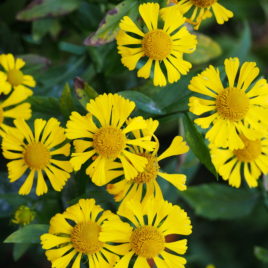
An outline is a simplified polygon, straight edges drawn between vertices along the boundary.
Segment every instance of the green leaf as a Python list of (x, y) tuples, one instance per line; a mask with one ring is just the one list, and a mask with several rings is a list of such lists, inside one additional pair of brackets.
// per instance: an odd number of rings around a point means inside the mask
[(261, 247), (255, 246), (254, 249), (254, 253), (257, 259), (263, 262), (264, 263), (268, 263), (268, 249), (263, 248)]
[(220, 45), (211, 38), (207, 36), (202, 34), (198, 34), (197, 37), (198, 42), (196, 50), (193, 53), (189, 54), (185, 54), (185, 59), (189, 61), (194, 64), (200, 64), (205, 63), (220, 56), (222, 52)]
[(252, 210), (256, 203), (258, 196), (257, 192), (252, 190), (236, 189), (229, 186), (222, 185), (217, 183), (211, 183), (209, 184), (203, 184), (199, 186), (193, 186), (188, 188), (187, 190), (180, 193), (183, 198), (192, 206), (197, 214), (204, 217), (211, 219), (234, 219), (248, 215)]
[(26, 21), (30, 21), (42, 18), (48, 17), (54, 17), (64, 15), (69, 13), (75, 10), (79, 7), (81, 1), (79, 0), (34, 0), (23, 10), (18, 13), (16, 17), (19, 20)]
[(34, 54), (26, 54), (18, 56), (21, 58), (26, 62), (26, 64), (23, 69), (24, 74), (35, 75), (41, 71), (43, 72), (43, 71), (47, 69), (51, 62), (47, 58)]
[(185, 130), (185, 137), (188, 144), (196, 156), (200, 161), (203, 165), (205, 165), (208, 170), (218, 178), (218, 175), (213, 164), (212, 163), (210, 153), (208, 148), (205, 142), (203, 137), (198, 131), (196, 127), (193, 123), (188, 114), (185, 114), (184, 121), (183, 119)]
[(251, 47), (251, 32), (248, 23), (245, 23), (243, 31), (239, 41), (238, 42), (234, 44), (233, 48), (230, 53), (225, 57), (236, 57), (241, 58), (239, 59), (243, 61), (246, 60)]
[(133, 19), (137, 18), (138, 11), (137, 10), (138, 4), (139, 4), (137, 0), (127, 0), (120, 3), (112, 9), (108, 11), (106, 15), (102, 21), (101, 22), (97, 31), (92, 35), (92, 34), (88, 36), (84, 42), (85, 45), (92, 46), (97, 46), (105, 44), (110, 42), (113, 41), (119, 29), (119, 23), (122, 18), (127, 15), (133, 18)]
[(43, 224), (30, 224), (21, 228), (10, 235), (4, 240), (4, 243), (40, 243), (40, 236), (45, 233), (48, 232), (49, 225)]
[(24, 255), (31, 245), (30, 243), (16, 243), (15, 245), (14, 243), (13, 252), (13, 257), (14, 261), (17, 261)]
[(122, 92), (118, 92), (118, 94), (122, 95), (122, 96), (135, 102), (137, 107), (141, 110), (148, 113), (152, 114), (159, 115), (163, 114), (163, 112), (156, 103), (149, 97), (139, 92), (135, 91), (120, 91)]
[(48, 33), (49, 33), (53, 36), (57, 36), (61, 29), (61, 27), (57, 19), (51, 18), (43, 18), (45, 19), (40, 19), (33, 22), (32, 25), (32, 36), (34, 41), (39, 41)]
[(47, 114), (56, 115), (60, 115), (61, 113), (61, 111), (58, 99), (54, 97), (48, 97), (36, 96), (32, 96), (27, 100), (31, 105), (33, 111), (36, 112)]
[(59, 101), (61, 111), (66, 117), (70, 117), (69, 116), (74, 109), (74, 106), (72, 98), (71, 90), (69, 84), (67, 83), (64, 87), (62, 94)]

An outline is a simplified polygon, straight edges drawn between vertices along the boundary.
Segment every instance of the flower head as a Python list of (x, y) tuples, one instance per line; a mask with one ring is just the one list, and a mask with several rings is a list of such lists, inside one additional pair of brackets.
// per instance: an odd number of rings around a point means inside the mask
[(169, 237), (178, 237), (175, 235), (187, 235), (191, 234), (192, 229), (190, 221), (185, 211), (178, 206), (174, 206), (170, 203), (161, 199), (150, 198), (146, 202), (140, 203), (135, 200), (128, 200), (121, 205), (117, 214), (127, 219), (129, 223), (121, 221), (119, 217), (113, 217), (104, 223), (100, 235), (100, 241), (109, 242), (121, 243), (125, 250), (124, 255), (114, 267), (128, 267), (130, 260), (134, 255), (134, 267), (138, 267), (149, 268), (148, 260), (153, 261), (158, 268), (167, 267), (184, 267), (186, 260), (178, 255), (183, 255), (187, 249), (187, 239), (178, 240), (174, 239), (171, 243)]
[(16, 211), (13, 219), (12, 220), (13, 223), (18, 224), (24, 225), (28, 224), (33, 221), (36, 215), (36, 212), (28, 207), (23, 205), (21, 205)]
[(104, 211), (100, 206), (96, 205), (94, 199), (80, 199), (78, 203), (66, 209), (64, 213), (55, 215), (50, 221), (50, 226), (49, 233), (43, 234), (41, 237), (42, 248), (46, 250), (47, 259), (52, 262), (52, 267), (59, 268), (65, 268), (73, 260), (73, 268), (79, 268), (83, 256), (87, 259), (90, 267), (113, 267), (113, 265), (117, 259), (117, 255), (111, 253), (111, 249), (116, 248), (99, 240), (99, 234), (102, 228), (102, 223), (114, 215), (109, 211)]
[(258, 183), (257, 181), (261, 174), (261, 173), (268, 174), (268, 139), (264, 137), (260, 139), (251, 140), (247, 139), (244, 135), (240, 135), (244, 145), (244, 148), (240, 149), (232, 150), (228, 148), (212, 148), (211, 153), (212, 160), (218, 172), (223, 178), (224, 180), (228, 180), (230, 185), (237, 188), (239, 188), (244, 177), (249, 187), (257, 187)]
[[(113, 194), (116, 201), (120, 201), (123, 199), (125, 200), (135, 198), (140, 201), (143, 199), (150, 198), (154, 195), (158, 198), (158, 197), (162, 197), (162, 193), (157, 181), (158, 176), (164, 179), (172, 184), (179, 190), (186, 190), (185, 180), (186, 182), (186, 176), (182, 174), (170, 174), (160, 171), (160, 161), (169, 157), (182, 154), (188, 151), (188, 147), (180, 136), (176, 136), (173, 140), (171, 144), (161, 155), (157, 156), (158, 148), (152, 152), (150, 152), (145, 149), (140, 149), (135, 147), (132, 149), (135, 154), (146, 157), (148, 161), (143, 171), (138, 173), (137, 176), (130, 180), (123, 179), (115, 183), (109, 184), (107, 186), (107, 191), (111, 194)], [(158, 125), (158, 121), (149, 119), (147, 121), (148, 127), (153, 133)], [(140, 133), (134, 132), (135, 137), (139, 139)], [(121, 169), (117, 168), (117, 172)], [(144, 193), (144, 187), (145, 189), (145, 196)], [(123, 170), (122, 173), (123, 176)]]
[(32, 114), (31, 107), (32, 106), (28, 103), (21, 103), (25, 100), (30, 96), (32, 95), (32, 91), (26, 88), (22, 88), (24, 89), (14, 91), (9, 95), (2, 101), (0, 99), (0, 136), (3, 136), (5, 132), (6, 132), (12, 128), (6, 123), (6, 119), (24, 119), (26, 120), (30, 118)]
[(249, 139), (252, 140), (256, 139), (256, 135), (260, 135), (265, 132), (265, 128), (267, 128), (268, 106), (268, 85), (266, 79), (260, 79), (254, 83), (253, 82), (259, 74), (259, 70), (254, 62), (245, 62), (239, 70), (239, 58), (230, 58), (225, 60), (225, 70), (228, 80), (228, 85), (224, 87), (221, 81), (219, 70), (211, 66), (191, 80), (189, 87), (190, 90), (203, 95), (203, 97), (191, 97), (189, 101), (190, 111), (196, 115), (200, 115), (204, 114), (204, 116), (195, 120), (195, 123), (199, 125), (203, 128), (207, 128), (212, 124), (211, 129), (207, 132), (206, 137), (211, 142), (211, 146), (222, 147), (229, 147), (231, 150), (236, 149), (242, 149), (244, 144), (239, 133)]
[(196, 37), (188, 32), (187, 28), (183, 25), (185, 20), (179, 13), (179, 15), (172, 9), (168, 10), (164, 19), (164, 24), (163, 28), (158, 28), (159, 11), (159, 4), (155, 3), (146, 3), (139, 6), (139, 12), (147, 28), (146, 32), (141, 31), (137, 25), (127, 16), (123, 17), (119, 26), (121, 30), (118, 32), (117, 38), (118, 50), (122, 57), (122, 63), (130, 70), (134, 70), (139, 60), (143, 57), (147, 60), (137, 73), (138, 77), (149, 78), (151, 73), (151, 69), (154, 68), (153, 81), (155, 86), (165, 86), (167, 83), (166, 78), (159, 64), (163, 62), (167, 72), (168, 82), (171, 83), (178, 81), (182, 73), (185, 76), (191, 67), (191, 63), (183, 60), (183, 53), (191, 53), (195, 50), (197, 42)]
[(168, 2), (176, 3), (176, 5), (174, 6), (168, 7), (174, 9), (179, 13), (181, 12), (183, 14), (188, 18), (187, 21), (195, 25), (195, 29), (198, 29), (202, 21), (212, 16), (211, 10), (212, 10), (215, 16), (216, 20), (218, 24), (222, 24), (227, 21), (231, 18), (233, 17), (233, 12), (227, 9), (220, 4), (219, 5), (219, 0), (173, 0)]
[(33, 77), (29, 75), (25, 75), (21, 70), (21, 69), (25, 64), (25, 62), (20, 58), (15, 59), (13, 55), (11, 54), (4, 54), (0, 55), (0, 65), (3, 67), (4, 71), (0, 71), (0, 93), (8, 94), (11, 90), (12, 88), (16, 90), (21, 90), (29, 87), (33, 87), (37, 84), (36, 83)]
[(25, 121), (21, 119), (16, 119), (14, 123), (16, 127), (4, 135), (2, 144), (3, 154), (5, 158), (12, 160), (7, 164), (8, 170), (8, 175), (10, 182), (14, 182), (18, 180), (26, 177), (24, 182), (19, 191), (19, 194), (26, 195), (30, 193), (35, 177), (37, 176), (36, 194), (41, 195), (47, 192), (48, 190), (43, 174), (46, 174), (53, 188), (57, 191), (61, 191), (66, 182), (69, 178), (72, 170), (71, 166), (68, 160), (60, 160), (59, 157), (65, 156), (69, 156), (70, 152), (70, 143), (64, 144), (66, 139), (64, 133), (64, 129), (60, 127), (60, 123), (56, 118), (52, 118), (47, 121), (40, 119), (36, 119), (34, 122), (34, 134)]
[(135, 107), (135, 103), (124, 98), (116, 94), (103, 94), (92, 100), (87, 105), (87, 109), (89, 113), (85, 116), (82, 116), (76, 112), (73, 112), (67, 124), (66, 136), (70, 139), (75, 139), (74, 144), (76, 152), (72, 154), (71, 162), (75, 170), (79, 170), (82, 164), (91, 158), (93, 161), (85, 171), (91, 177), (93, 182), (97, 185), (103, 185), (109, 182), (106, 172), (106, 170), (122, 164), (126, 178), (131, 179), (135, 177), (138, 173), (142, 171), (147, 163), (147, 158), (134, 154), (129, 150), (134, 146), (152, 151), (155, 145), (155, 142), (150, 141), (150, 136), (138, 138), (133, 137), (132, 132), (146, 128), (146, 121), (141, 117), (133, 118), (131, 124), (126, 125), (126, 121)]

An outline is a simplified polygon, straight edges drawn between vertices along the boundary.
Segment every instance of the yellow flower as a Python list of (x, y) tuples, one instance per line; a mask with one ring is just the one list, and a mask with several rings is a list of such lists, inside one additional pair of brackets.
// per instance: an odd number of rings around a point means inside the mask
[(31, 111), (31, 107), (29, 103), (21, 103), (27, 98), (32, 95), (32, 91), (26, 88), (23, 89), (14, 91), (4, 100), (1, 102), (0, 100), (0, 136), (3, 136), (5, 132), (12, 129), (5, 123), (6, 119), (24, 119), (26, 120), (30, 118), (32, 113)]
[(14, 217), (11, 221), (16, 224), (19, 224), (24, 225), (28, 224), (33, 221), (36, 215), (36, 212), (28, 207), (23, 205), (21, 205), (16, 211)]
[(171, 8), (175, 9), (185, 15), (188, 19), (187, 21), (195, 25), (195, 29), (198, 29), (202, 21), (212, 16), (211, 11), (212, 10), (215, 16), (216, 20), (218, 24), (222, 24), (227, 21), (231, 18), (233, 17), (233, 12), (227, 9), (220, 4), (219, 5), (219, 0), (178, 0), (174, 1), (175, 0), (171, 1), (178, 4), (176, 5), (171, 7)]
[(240, 135), (244, 145), (243, 149), (232, 150), (224, 148), (213, 148), (211, 151), (212, 160), (218, 172), (223, 178), (224, 180), (228, 180), (229, 184), (237, 188), (240, 187), (242, 178), (245, 179), (249, 187), (257, 187), (258, 184), (257, 181), (261, 174), (261, 173), (268, 174), (268, 138), (263, 138), (254, 140), (250, 140), (245, 137), (246, 136)]
[[(151, 198), (142, 203), (137, 202), (133, 200), (128, 200), (121, 205), (117, 214), (129, 220), (130, 224), (126, 222), (122, 222), (118, 216), (109, 219), (103, 224), (99, 239), (104, 242), (108, 242), (121, 243), (125, 250), (124, 255), (114, 267), (117, 268), (129, 267), (128, 265), (133, 256), (135, 257), (134, 262), (134, 267), (150, 268), (147, 260), (153, 260), (157, 268), (174, 267), (183, 267), (186, 262), (185, 258), (177, 255), (183, 255), (187, 249), (187, 239), (178, 240), (174, 238), (183, 235), (187, 235), (191, 234), (192, 230), (191, 224), (186, 212), (179, 207), (161, 199)], [(167, 237), (172, 237), (175, 239), (171, 242)]]
[(25, 62), (20, 58), (15, 59), (13, 55), (11, 54), (4, 54), (0, 55), (0, 65), (4, 68), (4, 72), (0, 71), (0, 93), (7, 94), (11, 91), (12, 87), (16, 90), (21, 90), (30, 87), (35, 87), (36, 83), (33, 77), (29, 75), (25, 75), (21, 70), (21, 69), (25, 64)]
[(80, 170), (82, 164), (84, 164), (87, 160), (92, 159), (93, 161), (86, 170), (86, 174), (90, 176), (95, 184), (100, 186), (110, 182), (107, 178), (106, 171), (121, 163), (123, 167), (126, 178), (131, 179), (135, 177), (138, 173), (142, 171), (147, 163), (147, 159), (130, 152), (129, 148), (136, 146), (139, 148), (144, 148), (150, 151), (154, 150), (155, 142), (150, 141), (149, 136), (138, 139), (131, 137), (131, 131), (140, 130), (147, 127), (145, 120), (141, 117), (133, 118), (132, 122), (125, 127), (125, 123), (131, 113), (135, 107), (135, 103), (124, 98), (116, 94), (103, 94), (92, 100), (87, 105), (87, 109), (89, 113), (85, 116), (82, 116), (76, 112), (72, 113), (67, 124), (66, 136), (70, 139), (75, 139), (74, 144), (76, 151), (72, 156), (71, 163), (76, 171)]
[(139, 6), (139, 12), (147, 28), (146, 33), (142, 32), (134, 22), (127, 16), (123, 17), (119, 26), (121, 30), (119, 32), (116, 39), (117, 39), (118, 49), (122, 57), (121, 62), (130, 70), (134, 70), (139, 60), (143, 57), (145, 57), (147, 61), (140, 69), (137, 74), (138, 77), (149, 78), (151, 73), (151, 69), (154, 69), (153, 80), (154, 86), (164, 86), (167, 84), (165, 75), (163, 73), (159, 63), (163, 62), (167, 71), (168, 83), (174, 83), (180, 79), (181, 74), (185, 75), (191, 67), (191, 63), (183, 60), (183, 53), (191, 53), (195, 50), (197, 42), (196, 37), (190, 33), (184, 25), (185, 19), (182, 15), (177, 13), (173, 9), (169, 9), (163, 19), (164, 23), (163, 28), (158, 28), (159, 8), (159, 4), (155, 3), (146, 3)]
[[(259, 73), (259, 68), (257, 68), (255, 62), (245, 62), (241, 67), (239, 72), (239, 58), (230, 58), (225, 60), (225, 70), (228, 80), (228, 84), (225, 88), (221, 81), (219, 70), (211, 66), (191, 80), (189, 87), (190, 90), (205, 95), (203, 98), (195, 97), (191, 97), (189, 101), (190, 111), (196, 115), (200, 115), (204, 114), (204, 116), (195, 120), (195, 123), (199, 125), (203, 128), (208, 128), (212, 123), (212, 128), (207, 132), (206, 136), (212, 144), (210, 146), (223, 147), (229, 147), (231, 150), (236, 149), (240, 149), (244, 147), (244, 143), (238, 133), (239, 133), (251, 140), (257, 139), (255, 136), (265, 132), (267, 127), (268, 109), (268, 85), (266, 79), (260, 79), (253, 83)], [(213, 112), (209, 116), (208, 112)]]
[[(120, 201), (123, 199), (125, 200), (135, 198), (140, 201), (143, 199), (150, 198), (154, 195), (158, 198), (162, 198), (162, 192), (156, 180), (158, 176), (164, 179), (174, 185), (177, 189), (182, 191), (186, 189), (186, 176), (182, 174), (170, 174), (160, 171), (160, 167), (159, 162), (171, 156), (179, 155), (187, 152), (189, 148), (180, 136), (176, 136), (173, 140), (171, 144), (161, 155), (157, 156), (158, 150), (157, 148), (154, 152), (150, 152), (144, 149), (140, 149), (136, 147), (133, 148), (133, 153), (147, 158), (148, 162), (143, 172), (139, 172), (137, 176), (131, 180), (124, 179), (115, 183), (107, 185), (107, 191), (111, 194), (113, 194), (116, 201)], [(147, 121), (149, 129), (154, 132), (158, 125), (158, 121), (150, 119)], [(140, 137), (140, 133), (134, 132), (135, 137), (138, 138)], [(121, 176), (124, 173), (121, 169)], [(114, 170), (111, 175), (112, 177), (114, 174)], [(144, 195), (144, 187), (146, 191)], [(117, 167), (117, 171), (120, 170)], [(116, 173), (116, 175), (120, 175), (120, 174)], [(109, 170), (108, 173), (109, 176)]]
[(43, 234), (41, 237), (42, 248), (46, 250), (47, 259), (52, 262), (52, 267), (57, 268), (65, 268), (73, 260), (72, 268), (80, 268), (81, 257), (85, 256), (88, 260), (87, 267), (97, 267), (106, 268), (113, 267), (113, 265), (119, 257), (109, 251), (116, 248), (116, 246), (112, 246), (99, 240), (99, 234), (102, 228), (103, 222), (114, 215), (109, 211), (104, 211), (100, 206), (96, 205), (94, 199), (80, 199), (78, 203), (66, 209), (65, 213), (57, 214), (51, 218), (49, 233)]
[(47, 185), (44, 179), (43, 173), (45, 173), (49, 180), (53, 188), (57, 191), (61, 191), (67, 180), (69, 179), (72, 169), (69, 161), (59, 160), (62, 156), (61, 155), (69, 156), (70, 152), (70, 144), (63, 144), (66, 139), (64, 135), (64, 129), (59, 126), (60, 124), (58, 120), (54, 118), (52, 118), (47, 121), (40, 119), (36, 119), (34, 122), (34, 134), (24, 120), (20, 119), (14, 120), (15, 128), (5, 134), (3, 138), (2, 147), (4, 157), (12, 160), (7, 164), (8, 170), (8, 175), (10, 182), (14, 182), (22, 178), (26, 178), (18, 193), (25, 196), (30, 193), (34, 180), (37, 174), (37, 178), (36, 195), (42, 195), (48, 191)]

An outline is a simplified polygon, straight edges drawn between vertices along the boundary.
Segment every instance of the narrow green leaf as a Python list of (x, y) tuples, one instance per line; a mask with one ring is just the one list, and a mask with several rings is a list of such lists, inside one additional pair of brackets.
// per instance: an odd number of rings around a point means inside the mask
[(210, 153), (208, 148), (205, 142), (203, 137), (198, 131), (196, 127), (193, 123), (188, 114), (185, 114), (184, 121), (183, 119), (185, 130), (185, 137), (188, 144), (196, 156), (200, 161), (203, 165), (205, 165), (208, 170), (218, 178), (218, 175), (213, 164), (212, 163)]
[(120, 91), (122, 92), (118, 92), (118, 94), (122, 95), (122, 96), (131, 100), (135, 102), (137, 107), (141, 110), (148, 113), (152, 114), (159, 115), (163, 114), (163, 112), (157, 104), (156, 102), (155, 102), (149, 97), (139, 92), (135, 91)]
[(14, 261), (17, 261), (24, 255), (31, 245), (30, 243), (16, 243), (15, 245), (14, 243), (13, 252), (13, 257)]
[(256, 204), (258, 196), (257, 192), (252, 190), (236, 189), (229, 186), (222, 185), (217, 183), (211, 183), (198, 186), (187, 187), (189, 188), (187, 190), (180, 193), (183, 198), (192, 206), (197, 214), (204, 217), (211, 219), (233, 219), (245, 216), (249, 214), (252, 210)]
[(268, 249), (263, 248), (261, 247), (255, 246), (254, 249), (254, 253), (257, 259), (263, 262), (264, 263), (268, 263)]
[(236, 43), (234, 44), (233, 48), (229, 54), (229, 57), (236, 57), (241, 58), (239, 59), (243, 61), (246, 60), (251, 47), (251, 33), (250, 28), (247, 22), (246, 22), (244, 26), (244, 29), (241, 36), (240, 40)]
[(4, 240), (4, 243), (40, 243), (40, 236), (45, 233), (48, 232), (49, 225), (43, 224), (30, 224), (21, 228), (10, 235)]
[(19, 20), (26, 21), (30, 21), (50, 16), (51, 17), (59, 16), (67, 14), (73, 11), (79, 7), (81, 1), (79, 0), (34, 0), (23, 10), (18, 13), (16, 18)]
[(60, 108), (63, 114), (67, 117), (69, 117), (69, 116), (74, 109), (74, 105), (73, 103), (71, 91), (70, 87), (68, 83), (66, 83), (62, 92), (62, 94), (59, 101), (60, 105)]

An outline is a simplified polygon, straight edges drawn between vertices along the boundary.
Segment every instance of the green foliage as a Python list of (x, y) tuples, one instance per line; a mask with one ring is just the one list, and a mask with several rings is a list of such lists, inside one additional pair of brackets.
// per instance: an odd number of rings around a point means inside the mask
[(198, 42), (197, 47), (194, 53), (188, 54), (186, 54), (185, 59), (189, 60), (191, 63), (196, 64), (200, 64), (209, 62), (209, 61), (214, 59), (221, 55), (222, 51), (220, 45), (211, 38), (203, 34), (198, 34), (197, 37)]
[(125, 16), (129, 16), (136, 20), (137, 16), (137, 12), (138, 4), (139, 4), (137, 0), (127, 0), (120, 3), (112, 9), (108, 11), (104, 18), (101, 22), (96, 32), (88, 37), (87, 38), (84, 43), (87, 45), (93, 46), (97, 46), (105, 44), (109, 42), (113, 41), (119, 29), (119, 23), (121, 19)]
[(202, 136), (198, 131), (196, 127), (193, 123), (188, 114), (185, 114), (184, 120), (185, 134), (185, 138), (191, 149), (198, 158), (200, 161), (202, 163), (207, 167), (209, 171), (217, 177), (218, 177), (217, 173), (211, 161), (209, 150)]
[(19, 20), (25, 21), (29, 21), (38, 19), (50, 16), (60, 16), (65, 15), (73, 11), (78, 8), (81, 1), (79, 0), (41, 0), (39, 1), (35, 0), (30, 4), (23, 10), (18, 13), (17, 18)]
[(211, 183), (209, 184), (203, 184), (199, 186), (191, 186), (185, 191), (181, 193), (182, 197), (195, 209), (196, 214), (213, 220), (218, 219), (227, 219), (229, 220), (246, 216), (251, 212), (256, 204), (258, 198), (258, 194), (256, 191), (252, 191), (241, 189), (235, 189), (228, 186), (223, 185), (216, 183)]
[(117, 92), (124, 97), (129, 99), (135, 102), (136, 106), (142, 111), (146, 112), (153, 115), (159, 115), (163, 114), (162, 110), (158, 106), (151, 98), (139, 92), (132, 90), (134, 91), (125, 91)]
[(29, 243), (33, 244), (36, 243), (40, 243), (40, 236), (48, 231), (49, 226), (45, 224), (30, 224), (21, 228), (10, 235), (4, 240), (4, 243)]
[(256, 246), (254, 249), (254, 253), (257, 259), (263, 262), (264, 263), (268, 263), (268, 249), (264, 249), (266, 248)]

